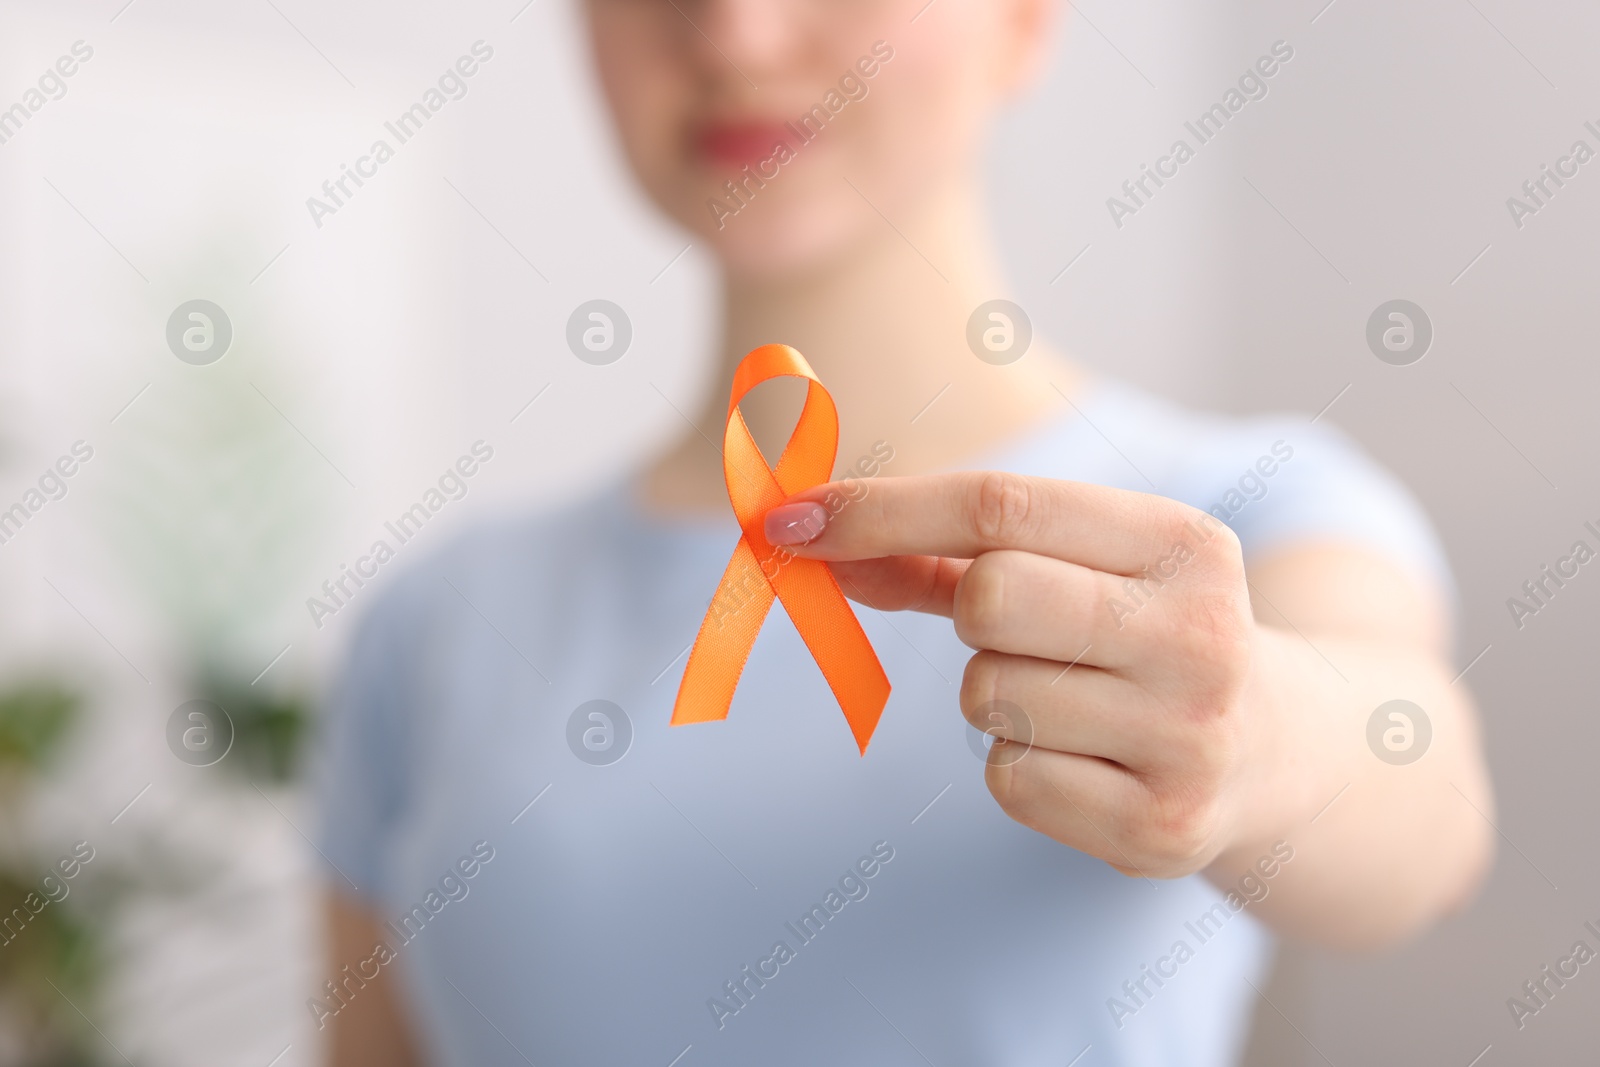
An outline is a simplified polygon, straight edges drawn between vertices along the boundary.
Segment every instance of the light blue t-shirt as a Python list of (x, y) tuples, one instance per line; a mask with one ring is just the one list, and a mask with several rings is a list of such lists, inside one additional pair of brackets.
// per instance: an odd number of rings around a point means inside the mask
[[(496, 1064), (783, 1067), (933, 1065), (1221, 1067), (1239, 1055), (1272, 948), (1264, 927), (1199, 876), (1159, 883), (1129, 877), (1008, 819), (984, 787), (982, 737), (961, 718), (957, 693), (969, 650), (944, 618), (856, 609), (894, 688), (866, 757), (859, 756), (839, 707), (780, 605), (767, 617), (726, 722), (668, 728), (686, 652), (740, 533), (733, 519), (668, 519), (643, 512), (628, 481), (564, 511), (475, 529), (393, 582), (362, 626), (332, 708), (320, 766), (323, 851), (336, 884), (354, 885), (389, 923), (385, 947), (336, 976), (344, 1000), (361, 996), (360, 976), (398, 967), (414, 1028), (434, 1063), (474, 1067)], [(1234, 420), (1194, 414), (1126, 386), (1102, 381), (1086, 389), (1074, 409), (972, 466), (1158, 492), (1228, 517), (1251, 559), (1293, 542), (1342, 540), (1371, 548), (1450, 590), (1444, 558), (1427, 520), (1405, 490), (1337, 432), (1299, 416)]]

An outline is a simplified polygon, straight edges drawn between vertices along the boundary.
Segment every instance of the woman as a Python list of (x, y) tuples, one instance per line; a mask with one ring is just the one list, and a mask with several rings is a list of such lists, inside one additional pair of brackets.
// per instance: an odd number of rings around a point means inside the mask
[[(1491, 801), (1469, 699), (1449, 666), (1448, 574), (1428, 523), (1397, 483), (1335, 434), (1304, 421), (1199, 416), (1079, 370), (1039, 343), (1008, 363), (1017, 316), (985, 305), (1003, 290), (979, 207), (975, 159), (987, 117), (1039, 64), (1053, 3), (1035, 0), (588, 0), (595, 63), (629, 162), (651, 199), (720, 258), (725, 294), (719, 385), (678, 445), (639, 475), (559, 514), (474, 531), (390, 588), (362, 631), (334, 713), (324, 777), (332, 939), (329, 983), (309, 1005), (341, 1065), (414, 1063), (871, 1064), (1226, 1064), (1239, 1053), (1274, 932), (1344, 947), (1386, 945), (1462, 905), (1488, 865)], [(839, 484), (805, 492), (766, 515), (766, 539), (800, 557), (829, 561), (895, 687), (868, 751), (860, 755), (817, 667), (784, 612), (768, 615), (726, 722), (668, 728), (684, 658), (737, 539), (718, 450), (733, 369), (749, 350), (779, 340), (800, 349), (839, 405)], [(766, 385), (742, 405), (756, 439), (774, 456), (794, 425), (795, 393)], [(986, 756), (975, 726), (1000, 738)]]

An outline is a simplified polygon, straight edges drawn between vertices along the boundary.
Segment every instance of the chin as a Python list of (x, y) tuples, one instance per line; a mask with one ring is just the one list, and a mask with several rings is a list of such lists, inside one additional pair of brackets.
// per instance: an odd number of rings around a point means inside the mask
[(751, 227), (737, 234), (708, 234), (714, 252), (727, 271), (748, 279), (776, 280), (798, 276), (821, 270), (839, 259), (852, 243), (850, 236), (837, 225), (807, 226), (784, 220), (774, 224)]
[(701, 237), (729, 273), (746, 279), (775, 280), (821, 270), (842, 257), (863, 239), (864, 227), (877, 220), (864, 217), (862, 204), (813, 191), (796, 189), (764, 199), (754, 198), (735, 214), (714, 219), (704, 196), (671, 212), (679, 222)]

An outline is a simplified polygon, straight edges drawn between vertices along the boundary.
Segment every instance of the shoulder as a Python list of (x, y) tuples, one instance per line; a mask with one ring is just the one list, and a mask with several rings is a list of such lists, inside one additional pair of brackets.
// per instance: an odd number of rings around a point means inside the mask
[(1375, 551), (1449, 589), (1452, 584), (1442, 544), (1414, 493), (1348, 434), (1312, 414), (1287, 412), (1234, 416), (1191, 409), (1126, 384), (1105, 381), (1086, 397), (1082, 414), (1139, 470), (1130, 487), (1153, 491), (1209, 512), (1235, 529), (1249, 558), (1309, 541), (1350, 543)]
[(1145, 487), (1170, 495), (1204, 485), (1209, 490), (1231, 471), (1236, 479), (1248, 468), (1275, 456), (1280, 464), (1295, 454), (1302, 458), (1313, 453), (1354, 460), (1360, 451), (1343, 433), (1304, 414), (1280, 412), (1238, 416), (1192, 408), (1120, 381), (1100, 380), (1088, 391), (1078, 411), (1118, 450), (1125, 453)]

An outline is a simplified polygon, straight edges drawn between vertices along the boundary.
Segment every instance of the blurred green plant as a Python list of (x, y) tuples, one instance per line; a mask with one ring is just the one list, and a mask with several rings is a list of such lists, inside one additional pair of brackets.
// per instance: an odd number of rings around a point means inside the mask
[(0, 692), (0, 774), (29, 774), (41, 768), (60, 744), (75, 721), (81, 705), (77, 697), (52, 680), (39, 678), (21, 681)]
[[(193, 296), (215, 292), (234, 324), (231, 350), (213, 366), (178, 366), (118, 419), (119, 447), (105, 450), (98, 530), (120, 561), (154, 628), (170, 641), (191, 696), (222, 705), (235, 726), (234, 743), (215, 773), (282, 785), (297, 780), (311, 720), (310, 699), (297, 681), (260, 681), (264, 650), (279, 642), (299, 608), (295, 590), (326, 527), (333, 475), (276, 404), (302, 417), (275, 354), (290, 348), (270, 331), (285, 315), (216, 279), (249, 278), (260, 265), (237, 254), (261, 242), (219, 219), (209, 248), (195, 250), (188, 269)], [(112, 958), (113, 916), (140, 895), (197, 894), (209, 876), (204, 862), (156, 833), (130, 850), (125, 864), (106, 856), (81, 875), (67, 897), (32, 914), (21, 935), (0, 945), (0, 1066), (89, 1067), (120, 1061), (78, 1008), (94, 1017), (97, 997), (124, 965)], [(0, 679), (0, 921), (37, 889), (57, 857), (30, 844), (27, 813), (83, 711), (81, 697), (63, 684), (44, 678)], [(140, 317), (147, 346), (168, 360), (162, 328), (173, 308), (151, 304)]]
[(22, 824), (24, 800), (51, 765), (81, 714), (81, 700), (58, 682), (40, 677), (18, 680), (0, 692), (0, 876), (0, 923), (10, 923), (0, 928), (0, 1018), (5, 1030), (0, 1056), (35, 1067), (90, 1067), (101, 1062), (98, 1039), (68, 1002), (83, 1004), (95, 996), (103, 968), (103, 932), (96, 917), (83, 914), (70, 896), (41, 906), (37, 913), (26, 905), (31, 894), (35, 903), (46, 898), (40, 881), (56, 860), (31, 844)]
[(312, 710), (308, 699), (302, 695), (258, 690), (225, 672), (211, 672), (203, 675), (198, 688), (201, 697), (217, 704), (227, 712), (234, 728), (233, 747), (218, 767), (253, 781), (266, 780), (280, 785), (297, 780), (301, 766), (301, 758), (311, 723)]

